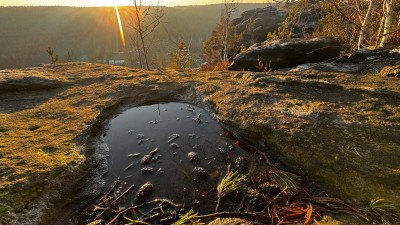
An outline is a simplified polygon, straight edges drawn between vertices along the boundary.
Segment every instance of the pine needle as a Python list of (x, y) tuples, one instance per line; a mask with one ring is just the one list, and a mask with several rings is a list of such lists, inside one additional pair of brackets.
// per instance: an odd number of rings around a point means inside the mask
[(314, 212), (313, 207), (310, 203), (307, 209), (307, 212), (305, 217), (306, 219), (303, 225), (307, 225), (310, 224), (313, 220), (312, 216)]
[(171, 225), (204, 225), (204, 223), (202, 223), (200, 219), (196, 219), (196, 218), (198, 214), (199, 213), (195, 213), (193, 209), (192, 209), (181, 218), (176, 222)]
[(301, 180), (302, 179), (298, 176), (294, 174), (288, 172), (280, 171), (271, 171), (273, 178), (278, 186), (281, 190), (285, 190), (285, 192), (291, 195), (295, 195), (299, 192), (300, 188), (299, 180)]
[(398, 224), (400, 223), (400, 219), (396, 212), (396, 208), (391, 204), (387, 202), (385, 202), (385, 200), (381, 198), (375, 198), (377, 199), (372, 199), (368, 208), (367, 209), (367, 213), (374, 221), (375, 222), (380, 223), (384, 225)]
[(246, 189), (245, 180), (244, 176), (239, 176), (238, 172), (237, 171), (235, 172), (229, 171), (222, 179), (218, 185), (217, 187), (218, 199), (217, 205), (216, 207), (216, 211), (218, 211), (221, 199), (230, 193), (242, 191)]

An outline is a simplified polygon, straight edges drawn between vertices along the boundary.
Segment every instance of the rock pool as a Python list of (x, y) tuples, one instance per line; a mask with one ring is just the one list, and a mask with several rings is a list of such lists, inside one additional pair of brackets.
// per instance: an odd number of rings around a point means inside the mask
[[(136, 190), (146, 183), (151, 182), (155, 188), (147, 199), (159, 198), (172, 200), (173, 202), (185, 205), (187, 209), (192, 208), (198, 212), (205, 213), (214, 211), (216, 201), (216, 187), (219, 179), (226, 173), (228, 166), (234, 169), (240, 169), (246, 172), (259, 159), (252, 154), (242, 149), (239, 142), (228, 137), (229, 135), (212, 116), (205, 110), (195, 106), (181, 103), (170, 103), (166, 104), (157, 104), (137, 107), (126, 110), (111, 120), (104, 135), (104, 141), (110, 151), (107, 159), (108, 171), (104, 177), (106, 187), (110, 187), (119, 179), (120, 184), (118, 192), (122, 192), (127, 187), (134, 185)], [(135, 202), (135, 195), (130, 195), (124, 202), (128, 205)]]

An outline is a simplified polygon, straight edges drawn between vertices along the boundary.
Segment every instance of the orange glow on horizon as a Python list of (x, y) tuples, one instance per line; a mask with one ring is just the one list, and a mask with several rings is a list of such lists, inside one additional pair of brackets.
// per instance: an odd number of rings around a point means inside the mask
[(125, 40), (124, 33), (121, 20), (118, 8), (118, 6), (115, 6), (118, 23), (119, 29), (120, 34), (123, 47), (125, 48), (126, 46)]

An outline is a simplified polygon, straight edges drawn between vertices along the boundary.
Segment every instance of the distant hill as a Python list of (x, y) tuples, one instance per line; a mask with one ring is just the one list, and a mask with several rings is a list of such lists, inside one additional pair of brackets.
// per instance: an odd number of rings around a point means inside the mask
[[(122, 48), (118, 30), (115, 9), (111, 7), (91, 8), (65, 7), (0, 7), (0, 68), (14, 68), (30, 66), (49, 62), (50, 58), (45, 51), (50, 45), (59, 56), (60, 60), (85, 61), (99, 62), (99, 60), (122, 59), (129, 61), (129, 53), (131, 53), (129, 37), (128, 20), (129, 16), (126, 9), (120, 9), (128, 44), (126, 49)], [(148, 44), (152, 51), (154, 62), (161, 64), (166, 62), (169, 53), (175, 49), (172, 39), (176, 41), (181, 38), (190, 44), (191, 51), (196, 55), (200, 54), (203, 41), (210, 35), (221, 14), (222, 5), (217, 5), (165, 7), (165, 16), (162, 24), (154, 34), (151, 40)], [(241, 12), (254, 8), (265, 7), (271, 4), (240, 4), (239, 11), (236, 16), (240, 16)]]

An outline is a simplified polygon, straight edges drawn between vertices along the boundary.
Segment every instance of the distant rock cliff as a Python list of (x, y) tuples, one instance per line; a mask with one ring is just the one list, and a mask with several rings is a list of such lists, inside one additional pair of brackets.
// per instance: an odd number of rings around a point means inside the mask
[(273, 7), (269, 6), (269, 7), (253, 9), (242, 13), (241, 17), (233, 20), (232, 23), (235, 28), (236, 32), (243, 35), (243, 45), (249, 46), (255, 43), (265, 41), (267, 38), (267, 34), (276, 30), (281, 26), (282, 22), (286, 19), (287, 15), (286, 11), (278, 10)]

